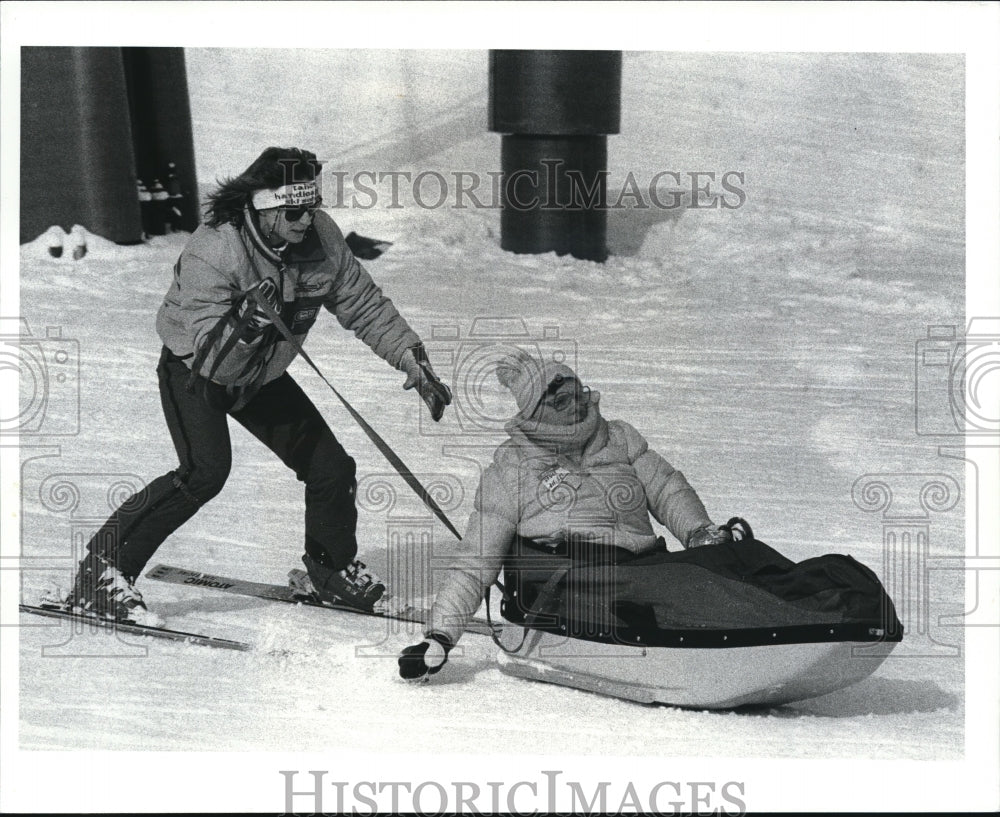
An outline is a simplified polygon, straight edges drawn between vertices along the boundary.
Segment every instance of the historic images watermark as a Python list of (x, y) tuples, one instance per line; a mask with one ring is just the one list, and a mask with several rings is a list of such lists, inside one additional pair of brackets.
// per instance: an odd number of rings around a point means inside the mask
[(612, 814), (635, 813), (662, 815), (689, 814), (743, 815), (747, 812), (745, 782), (734, 780), (677, 781), (664, 779), (651, 784), (593, 780), (583, 781), (563, 779), (563, 771), (542, 769), (537, 777), (506, 781), (351, 781), (327, 779), (327, 770), (281, 770), (284, 814), (320, 814), (325, 812), (359, 815), (374, 815), (380, 813), (411, 813), (420, 815), (461, 814)]
[[(320, 162), (326, 166), (317, 180), (324, 208), (369, 210), (380, 206), (389, 209), (415, 207), (425, 210), (451, 209), (466, 210), (514, 209), (520, 211), (611, 210), (634, 209), (680, 210), (717, 209), (730, 210), (742, 208), (748, 200), (746, 172), (734, 169), (694, 170), (663, 169), (651, 173), (628, 171), (620, 178), (606, 170), (586, 175), (578, 169), (567, 167), (562, 159), (541, 159), (537, 168), (524, 168), (512, 172), (498, 171), (455, 170), (445, 173), (431, 169), (411, 171), (364, 169), (349, 172), (335, 169), (334, 161)], [(302, 177), (295, 161), (288, 161), (286, 171), (287, 184), (296, 184)]]

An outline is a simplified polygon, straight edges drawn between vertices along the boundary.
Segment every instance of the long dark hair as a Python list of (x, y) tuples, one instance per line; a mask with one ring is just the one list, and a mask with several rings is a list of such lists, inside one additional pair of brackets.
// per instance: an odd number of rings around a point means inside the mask
[(318, 176), (322, 168), (314, 153), (297, 148), (268, 147), (242, 174), (218, 182), (218, 188), (208, 195), (205, 207), (205, 223), (214, 228), (227, 223), (241, 226), (244, 216), (244, 209), (255, 191), (275, 188), (294, 182), (310, 181)]

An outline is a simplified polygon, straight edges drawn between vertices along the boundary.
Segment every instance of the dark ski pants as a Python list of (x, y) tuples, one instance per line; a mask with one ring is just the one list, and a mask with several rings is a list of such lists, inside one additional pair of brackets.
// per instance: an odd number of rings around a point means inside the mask
[(178, 468), (159, 477), (123, 503), (89, 542), (89, 550), (117, 564), (123, 573), (133, 579), (137, 577), (163, 541), (221, 491), (230, 472), (232, 451), (227, 417), (235, 419), (281, 459), (305, 485), (305, 551), (316, 560), (339, 571), (356, 556), (355, 462), (345, 451), (307, 396), (288, 373), (264, 385), (245, 407), (232, 412), (224, 408), (233, 402), (222, 386), (205, 382), (192, 393), (186, 387), (190, 372), (184, 361), (164, 348), (157, 370), (164, 414), (180, 463)]

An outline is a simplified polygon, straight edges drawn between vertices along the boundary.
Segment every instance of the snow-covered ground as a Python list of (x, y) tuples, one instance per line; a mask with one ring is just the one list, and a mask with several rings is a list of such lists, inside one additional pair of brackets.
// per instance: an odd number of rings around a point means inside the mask
[[(497, 671), (490, 641), (469, 635), (442, 673), (421, 687), (397, 679), (395, 654), (418, 636), (416, 629), (146, 581), (139, 586), (170, 626), (252, 641), (258, 649), (244, 654), (155, 641), (136, 658), (129, 647), (23, 616), (20, 631), (20, 744), (29, 750), (250, 750), (481, 754), (788, 759), (961, 760), (965, 751), (965, 683), (963, 641), (964, 573), (935, 570), (926, 585), (885, 538), (906, 528), (930, 536), (925, 556), (940, 566), (965, 553), (965, 463), (937, 450), (953, 438), (919, 436), (914, 425), (917, 344), (932, 326), (965, 324), (963, 64), (952, 55), (732, 55), (640, 53), (626, 55), (623, 133), (608, 140), (614, 178), (667, 171), (744, 171), (747, 202), (739, 209), (684, 210), (661, 220), (643, 210), (610, 214), (611, 259), (602, 265), (553, 255), (517, 256), (500, 251), (498, 210), (346, 209), (332, 212), (343, 228), (395, 242), (386, 255), (365, 265), (441, 359), (457, 328), (465, 353), (491, 338), (470, 338), (475, 318), (518, 318), (541, 343), (563, 345), (583, 378), (601, 392), (605, 416), (626, 418), (690, 479), (715, 520), (745, 515), (761, 538), (795, 560), (827, 552), (849, 553), (874, 569), (892, 591), (910, 635), (874, 676), (851, 688), (786, 707), (733, 713), (642, 706), (508, 677)], [(73, 550), (128, 490), (175, 466), (153, 372), (159, 351), (152, 320), (186, 236), (174, 235), (125, 249), (91, 236), (83, 259), (51, 258), (42, 239), (21, 249), (21, 313), (37, 337), (56, 325), (80, 368), (46, 409), (44, 431), (76, 431), (69, 436), (41, 436), (21, 453), (22, 597), (33, 600), (48, 581), (69, 581)], [(421, 140), (378, 108), (390, 79), (359, 70), (369, 87), (331, 100), (330, 108), (355, 116), (357, 140), (345, 121), (329, 128), (312, 95), (293, 95), (283, 111), (247, 109), (249, 95), (280, 62), (258, 52), (194, 51), (188, 55), (201, 180), (237, 171), (267, 143), (301, 142), (327, 157), (345, 155), (344, 169), (479, 171), (499, 168), (499, 137), (466, 126), (466, 113), (485, 111), (485, 56), (453, 57), (466, 95), (448, 87), (419, 100)], [(422, 478), (448, 477), (463, 488), (444, 505), (460, 528), (470, 510), (477, 470), (503, 436), (469, 431), (469, 381), (492, 414), (507, 405), (496, 383), (454, 379), (459, 404), (433, 429), (396, 374), (327, 317), (314, 328), (307, 347), (325, 373)], [(302, 495), (294, 476), (235, 425), (233, 473), (223, 493), (165, 543), (153, 561), (277, 583), (300, 557)], [(359, 463), (362, 551), (375, 568), (404, 587), (399, 531), (431, 532), (435, 557), (457, 546), (391, 471), (318, 378), (299, 360), (291, 369)], [(426, 89), (440, 56), (367, 54), (353, 55)], [(319, 82), (345, 54), (301, 52), (295, 62)], [(895, 504), (887, 510), (854, 487), (887, 482)], [(947, 501), (923, 496), (934, 481), (951, 487)]]

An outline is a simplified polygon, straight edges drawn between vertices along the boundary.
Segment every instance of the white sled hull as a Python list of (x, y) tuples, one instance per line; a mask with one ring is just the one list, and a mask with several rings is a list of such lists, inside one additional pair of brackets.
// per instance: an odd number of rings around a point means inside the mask
[[(499, 669), (510, 675), (577, 688), (643, 703), (658, 703), (701, 709), (731, 708), (750, 704), (778, 705), (823, 695), (853, 684), (871, 675), (896, 645), (892, 643), (841, 642), (786, 644), (725, 648), (639, 647), (599, 643), (534, 630), (515, 653), (498, 652)], [(506, 623), (501, 641), (509, 650), (517, 647), (524, 633), (520, 626)]]

